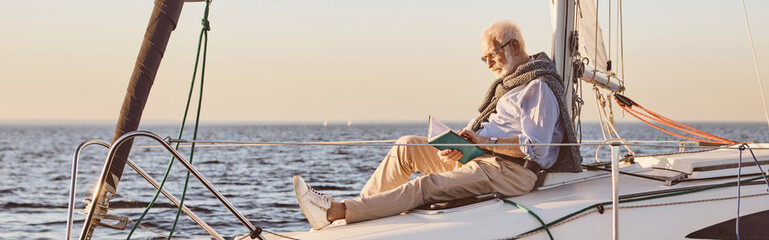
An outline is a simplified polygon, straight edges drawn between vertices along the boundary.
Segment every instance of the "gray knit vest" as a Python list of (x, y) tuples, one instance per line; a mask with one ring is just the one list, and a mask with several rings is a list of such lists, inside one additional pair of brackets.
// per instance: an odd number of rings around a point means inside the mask
[[(572, 103), (565, 101), (565, 91), (560, 78), (554, 64), (543, 51), (532, 56), (534, 60), (521, 65), (511, 74), (507, 76), (496, 80), (490, 87), (479, 109), (480, 114), (473, 123), (473, 130), (477, 131), (481, 129), (483, 123), (487, 122), (490, 115), (496, 112), (496, 108), (498, 100), (509, 91), (519, 86), (523, 86), (536, 79), (543, 80), (555, 95), (559, 106), (560, 112), (559, 116), (564, 128), (564, 137), (561, 143), (577, 143), (575, 131), (566, 106)], [(555, 164), (548, 169), (549, 172), (581, 172), (582, 157), (580, 153), (579, 146), (561, 146), (558, 157)]]

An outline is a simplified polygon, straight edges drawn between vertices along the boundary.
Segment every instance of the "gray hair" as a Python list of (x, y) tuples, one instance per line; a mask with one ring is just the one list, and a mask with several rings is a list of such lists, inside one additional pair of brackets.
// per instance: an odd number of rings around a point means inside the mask
[(481, 37), (483, 40), (484, 35), (489, 35), (501, 44), (503, 44), (511, 39), (515, 39), (519, 42), (521, 49), (525, 49), (525, 43), (522, 36), (521, 32), (517, 24), (510, 20), (501, 20), (493, 23), (489, 26), (482, 32)]

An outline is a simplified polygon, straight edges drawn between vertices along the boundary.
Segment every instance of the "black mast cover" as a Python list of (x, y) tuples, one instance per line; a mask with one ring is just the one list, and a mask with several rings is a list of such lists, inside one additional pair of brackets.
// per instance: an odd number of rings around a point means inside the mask
[[(172, 31), (175, 29), (183, 6), (184, 0), (156, 0), (155, 5), (144, 38), (127, 90), (112, 141), (112, 143), (125, 133), (137, 130), (139, 125), (144, 107), (146, 103), (157, 72)], [(115, 194), (132, 145), (133, 140), (129, 140), (120, 146), (116, 153), (114, 161), (110, 167), (109, 176), (106, 180), (105, 190)]]

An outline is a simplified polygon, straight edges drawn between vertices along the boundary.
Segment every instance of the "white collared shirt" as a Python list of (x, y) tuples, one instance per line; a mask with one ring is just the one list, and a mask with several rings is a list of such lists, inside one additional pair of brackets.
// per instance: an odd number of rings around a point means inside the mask
[[(504, 138), (518, 137), (521, 144), (542, 143), (561, 143), (564, 136), (563, 127), (559, 116), (560, 110), (555, 95), (543, 80), (535, 79), (529, 83), (512, 89), (500, 98), (497, 104), (495, 113), (491, 114), (487, 122), (482, 124), (482, 129), (477, 132), (480, 136)], [(538, 163), (545, 169), (549, 168), (556, 162), (560, 146), (520, 146), (522, 151), (526, 155), (525, 159), (533, 160)], [(469, 129), (474, 121), (469, 122)]]

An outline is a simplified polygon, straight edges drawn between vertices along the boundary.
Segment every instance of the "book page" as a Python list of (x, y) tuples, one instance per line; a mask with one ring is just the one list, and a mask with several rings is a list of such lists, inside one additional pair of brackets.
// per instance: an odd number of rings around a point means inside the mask
[(448, 131), (452, 130), (447, 126), (433, 117), (429, 115), (428, 126), (428, 133), (427, 137), (429, 141), (442, 134)]

